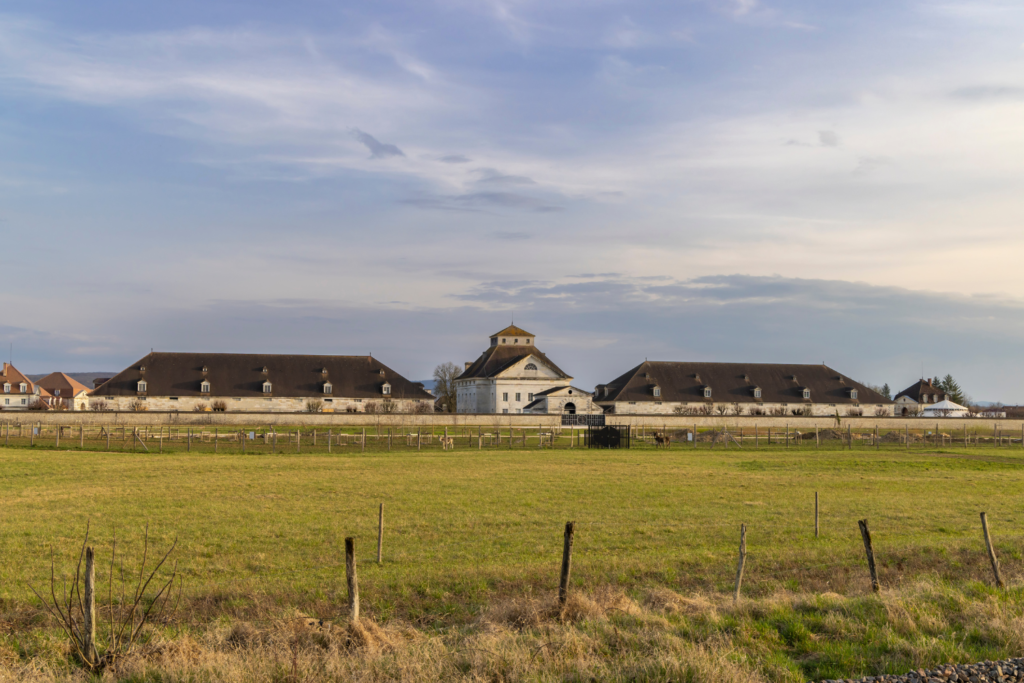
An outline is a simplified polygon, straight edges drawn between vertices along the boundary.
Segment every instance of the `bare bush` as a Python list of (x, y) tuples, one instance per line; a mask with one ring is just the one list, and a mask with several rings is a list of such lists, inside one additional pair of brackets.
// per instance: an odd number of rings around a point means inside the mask
[[(86, 564), (85, 569), (91, 569), (93, 564), (93, 548), (88, 546), (89, 530), (88, 525), (69, 592), (66, 580), (63, 585), (61, 598), (57, 598), (54, 555), (51, 547), (50, 570), (50, 597), (45, 599), (34, 587), (30, 588), (51, 616), (55, 619), (71, 647), (72, 652), (84, 667), (94, 672), (100, 672), (132, 652), (147, 622), (166, 612), (178, 576), (175, 563), (170, 576), (157, 591), (146, 593), (175, 548), (177, 539), (150, 572), (146, 573), (148, 553), (148, 524), (146, 530), (142, 557), (133, 591), (129, 593), (123, 559), (118, 564), (116, 535), (113, 540), (108, 578), (108, 605), (102, 609), (88, 603), (90, 599), (101, 593), (91, 584), (92, 596), (86, 595), (86, 586), (93, 581), (83, 570), (83, 559)], [(95, 620), (105, 612), (109, 615), (108, 628), (102, 628)], [(115, 601), (115, 583), (120, 582), (120, 598)], [(181, 596), (181, 582), (178, 580), (178, 601)], [(115, 580), (115, 568), (119, 577)], [(130, 570), (128, 576), (136, 576)], [(177, 609), (177, 601), (172, 609)]]
[(795, 416), (811, 416), (813, 413), (812, 408), (808, 406), (803, 406), (792, 409), (791, 413)]
[(413, 412), (416, 414), (426, 414), (433, 413), (435, 409), (432, 401), (421, 401), (416, 404)]
[(781, 406), (775, 406), (768, 411), (771, 416), (785, 416), (787, 411), (785, 407)]
[(128, 406), (128, 411), (139, 412), (143, 412), (148, 410), (148, 407), (144, 401), (138, 398), (131, 400)]
[(766, 411), (764, 407), (760, 405), (756, 405), (749, 408), (749, 414), (753, 416), (762, 416), (766, 415)]
[(111, 402), (103, 400), (98, 400), (96, 401), (91, 401), (89, 404), (89, 410), (96, 412), (108, 412), (112, 411)]
[(226, 412), (227, 408), (227, 403), (222, 400), (219, 400), (212, 402), (211, 407), (214, 412)]
[(369, 401), (364, 404), (363, 412), (369, 414), (374, 414), (378, 412), (378, 404), (373, 401)]
[(389, 397), (386, 397), (380, 402), (378, 412), (382, 414), (392, 414), (398, 411), (398, 403)]
[(688, 414), (688, 408), (683, 405), (677, 405), (673, 407), (673, 413), (677, 415), (684, 415)]
[(713, 404), (707, 403), (701, 406), (697, 409), (699, 415), (708, 416), (712, 416), (714, 413), (714, 408)]
[(728, 415), (730, 411), (730, 406), (726, 404), (717, 404), (714, 406), (714, 410), (718, 415), (723, 416)]
[(880, 406), (875, 408), (874, 415), (881, 417), (887, 416), (890, 414), (888, 409), (883, 406)]
[(27, 410), (32, 411), (44, 411), (49, 410), (49, 406), (47, 406), (45, 402), (37, 399), (29, 403)]
[(193, 408), (193, 412), (210, 412), (211, 410), (209, 404), (203, 403), (198, 403)]
[(318, 399), (308, 399), (305, 404), (305, 411), (309, 413), (319, 413), (323, 412), (324, 404), (322, 400)]
[(863, 408), (854, 406), (847, 409), (846, 414), (849, 417), (859, 416), (863, 416), (864, 412)]

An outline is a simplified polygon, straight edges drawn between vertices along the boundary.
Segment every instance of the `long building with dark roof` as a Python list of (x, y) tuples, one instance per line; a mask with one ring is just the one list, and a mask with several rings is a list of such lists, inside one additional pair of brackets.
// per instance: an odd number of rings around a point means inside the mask
[(608, 383), (596, 386), (594, 401), (608, 413), (624, 414), (737, 415), (893, 415), (893, 402), (865, 386), (824, 365), (645, 361)]
[(329, 412), (432, 412), (434, 398), (421, 384), (410, 381), (371, 356), (339, 356), (156, 352), (149, 354), (93, 390), (90, 396), (94, 407), (116, 410), (159, 410), (182, 411), (205, 410), (292, 412), (319, 410)]

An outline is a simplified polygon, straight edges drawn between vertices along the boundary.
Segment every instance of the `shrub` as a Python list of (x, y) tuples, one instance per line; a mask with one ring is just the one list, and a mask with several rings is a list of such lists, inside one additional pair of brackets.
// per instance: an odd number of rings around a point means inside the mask
[(46, 403), (40, 400), (35, 400), (30, 403), (29, 404), (27, 409), (30, 411), (44, 411), (49, 409), (49, 406), (46, 405)]
[(426, 414), (434, 412), (434, 408), (433, 401), (423, 401), (416, 404), (413, 412), (417, 414)]
[(760, 405), (756, 405), (749, 408), (749, 414), (753, 416), (762, 416), (766, 415), (766, 411), (764, 407)]
[(383, 399), (380, 403), (378, 412), (386, 414), (390, 414), (398, 412), (398, 404), (393, 400), (389, 397)]
[(95, 401), (91, 401), (89, 404), (89, 410), (96, 412), (108, 412), (112, 411), (112, 407), (110, 402), (103, 400), (99, 400)]
[(773, 416), (785, 416), (787, 411), (785, 407), (780, 406), (776, 406), (769, 410), (769, 414)]
[(309, 413), (318, 413), (323, 412), (324, 404), (322, 400), (318, 399), (308, 399), (305, 405), (305, 411)]
[(148, 410), (148, 407), (145, 402), (140, 399), (136, 398), (131, 401), (128, 406), (128, 411), (139, 412), (143, 412)]
[(193, 408), (193, 412), (210, 412), (210, 406), (205, 403), (198, 403)]
[(378, 407), (376, 402), (371, 401), (364, 404), (363, 413), (374, 414), (378, 412)]
[(882, 417), (887, 416), (890, 414), (887, 408), (881, 406), (875, 408), (874, 415)]
[(222, 400), (218, 400), (213, 402), (211, 407), (214, 412), (226, 412), (227, 408), (226, 402)]
[(863, 416), (864, 413), (863, 408), (857, 407), (851, 407), (847, 409), (846, 414), (848, 416)]

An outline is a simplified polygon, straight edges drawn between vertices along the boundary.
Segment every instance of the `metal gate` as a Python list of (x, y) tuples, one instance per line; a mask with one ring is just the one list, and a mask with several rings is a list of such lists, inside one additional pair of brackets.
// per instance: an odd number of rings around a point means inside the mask
[(605, 425), (605, 413), (598, 414), (563, 414), (561, 417), (561, 423), (563, 427), (574, 426), (601, 427)]
[(614, 426), (608, 425), (590, 429), (586, 432), (585, 439), (585, 443), (588, 448), (607, 448), (609, 449), (630, 448), (630, 428), (627, 426)]

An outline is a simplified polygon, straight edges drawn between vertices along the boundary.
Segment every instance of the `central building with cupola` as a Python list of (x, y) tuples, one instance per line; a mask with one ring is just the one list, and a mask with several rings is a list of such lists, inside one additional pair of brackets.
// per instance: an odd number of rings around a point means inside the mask
[(572, 386), (572, 379), (536, 347), (536, 335), (512, 325), (491, 336), (489, 346), (475, 361), (465, 363), (465, 370), (455, 381), (457, 396), (457, 412), (481, 414), (485, 413), (498, 414), (536, 413), (551, 414), (579, 414), (600, 413), (601, 409), (594, 407), (592, 394)]

